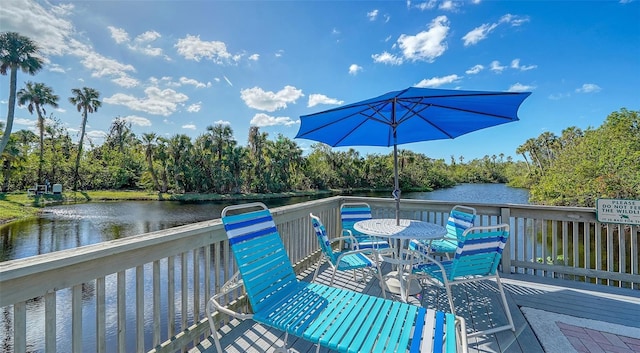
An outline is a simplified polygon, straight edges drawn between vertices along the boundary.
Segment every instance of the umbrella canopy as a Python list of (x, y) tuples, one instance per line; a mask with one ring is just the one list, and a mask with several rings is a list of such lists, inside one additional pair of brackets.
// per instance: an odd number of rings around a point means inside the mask
[(452, 139), (470, 132), (518, 120), (517, 112), (522, 102), (529, 96), (531, 92), (502, 92), (480, 91), (446, 90), (411, 87), (403, 90), (390, 92), (380, 96), (328, 110), (300, 117), (301, 125), (296, 137), (322, 142), (333, 147), (344, 146), (394, 146), (394, 197), (396, 201), (396, 218), (399, 219), (399, 206), (400, 192), (398, 182), (397, 145), (430, 140)]

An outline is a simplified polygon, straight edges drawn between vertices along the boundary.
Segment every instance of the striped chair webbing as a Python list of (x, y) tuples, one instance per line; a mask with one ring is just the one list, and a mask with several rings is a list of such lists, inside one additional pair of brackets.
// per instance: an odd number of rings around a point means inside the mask
[(456, 238), (460, 237), (465, 230), (473, 226), (475, 219), (475, 215), (473, 214), (460, 211), (454, 209), (451, 211), (446, 224), (447, 232), (449, 237)]
[(222, 217), (222, 220), (230, 242), (239, 271), (242, 276), (249, 299), (255, 311), (260, 311), (262, 307), (267, 306), (272, 302), (280, 299), (282, 293), (288, 292), (288, 288), (296, 285), (297, 279), (272, 217), (268, 209), (259, 211)]
[(460, 276), (479, 275), (494, 275), (499, 265), (503, 250), (509, 235), (509, 231), (492, 231), (490, 232), (469, 232), (459, 244), (456, 250), (454, 258), (452, 262), (451, 270), (448, 274), (449, 280)]
[(372, 215), (371, 208), (367, 206), (349, 206), (341, 208), (341, 216), (342, 228), (351, 231), (353, 236), (365, 235), (361, 233), (356, 231), (353, 226), (356, 222), (364, 220), (371, 219)]
[(312, 226), (317, 237), (322, 250), (329, 258), (331, 262), (335, 264), (337, 258), (337, 254), (335, 254), (331, 246), (331, 243), (327, 235), (325, 226), (317, 219), (313, 217), (311, 217)]

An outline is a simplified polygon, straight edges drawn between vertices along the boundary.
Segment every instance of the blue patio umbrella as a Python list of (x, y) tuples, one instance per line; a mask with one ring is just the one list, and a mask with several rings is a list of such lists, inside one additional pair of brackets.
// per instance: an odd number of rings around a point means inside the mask
[(519, 120), (517, 114), (520, 104), (529, 96), (531, 92), (505, 92), (448, 90), (411, 87), (403, 90), (389, 92), (380, 96), (328, 110), (300, 117), (301, 125), (296, 137), (322, 142), (333, 147), (344, 146), (394, 146), (394, 187), (393, 196), (396, 201), (396, 218), (399, 222), (400, 192), (398, 177), (397, 145), (416, 142), (443, 139), (453, 139), (464, 134), (489, 127)]

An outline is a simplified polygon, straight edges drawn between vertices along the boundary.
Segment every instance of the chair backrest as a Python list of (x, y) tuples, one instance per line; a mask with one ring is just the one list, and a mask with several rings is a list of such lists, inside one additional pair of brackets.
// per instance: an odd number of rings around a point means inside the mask
[(337, 256), (332, 249), (330, 240), (327, 234), (325, 226), (321, 222), (320, 218), (310, 213), (311, 222), (313, 227), (320, 246), (323, 253), (329, 258), (331, 262), (335, 264), (337, 259)]
[(494, 275), (500, 262), (505, 245), (509, 236), (509, 224), (499, 224), (501, 225), (491, 226), (471, 227), (465, 231), (459, 240), (455, 255), (452, 261), (451, 270), (448, 274), (451, 281), (456, 277), (477, 275), (481, 276)]
[(366, 235), (360, 232), (359, 232), (354, 229), (354, 224), (359, 221), (371, 219), (372, 218), (372, 214), (370, 205), (366, 203), (345, 203), (341, 205), (340, 211), (342, 227), (343, 231), (345, 230), (349, 230), (353, 236)]
[[(222, 210), (222, 220), (250, 302), (256, 313), (263, 307), (280, 298), (289, 292), (289, 287), (297, 285), (297, 279), (271, 214), (267, 207), (261, 203), (249, 203), (249, 204), (229, 206)], [(231, 215), (226, 214), (231, 211), (242, 211)]]
[(456, 205), (451, 210), (446, 224), (447, 234), (448, 238), (460, 238), (464, 232), (464, 231), (473, 226), (475, 221), (476, 215), (476, 210), (471, 207)]

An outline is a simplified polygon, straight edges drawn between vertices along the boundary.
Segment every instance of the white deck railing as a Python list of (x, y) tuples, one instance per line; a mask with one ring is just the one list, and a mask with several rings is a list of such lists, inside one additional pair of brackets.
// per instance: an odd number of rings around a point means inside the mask
[[(0, 332), (0, 351), (24, 352), (28, 351), (163, 352), (185, 351), (209, 334), (204, 311), (206, 301), (235, 271), (222, 223), (218, 219), (34, 257), (0, 263), (0, 306), (2, 313)], [(638, 236), (640, 231), (638, 226), (604, 225), (595, 222), (595, 210), (587, 208), (545, 207), (526, 205), (492, 205), (465, 203), (478, 209), (480, 225), (500, 223), (508, 218), (512, 232), (510, 244), (503, 258), (503, 268), (515, 272), (590, 281), (608, 285), (640, 288)], [(309, 212), (319, 215), (331, 233), (336, 234), (339, 228), (339, 205), (345, 201), (365, 201), (372, 205), (375, 217), (394, 217), (395, 208), (392, 200), (379, 198), (335, 197), (271, 209), (292, 262), (302, 271), (313, 265), (318, 246), (309, 221)], [(402, 200), (402, 217), (418, 219), (443, 224), (454, 202)], [(239, 292), (230, 305), (245, 306)]]

